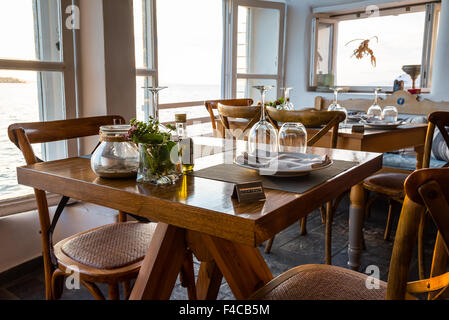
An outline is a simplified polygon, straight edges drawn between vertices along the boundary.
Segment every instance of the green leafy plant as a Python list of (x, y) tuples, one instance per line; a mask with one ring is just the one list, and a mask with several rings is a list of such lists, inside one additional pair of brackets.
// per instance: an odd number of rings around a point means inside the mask
[(276, 107), (277, 105), (281, 105), (285, 103), (285, 101), (284, 97), (282, 97), (278, 99), (277, 100), (265, 103), (266, 106)]
[(160, 122), (151, 117), (147, 123), (134, 119), (130, 121), (131, 127), (126, 137), (133, 142), (139, 144), (140, 154), (139, 175), (142, 175), (142, 180), (145, 182), (152, 182), (152, 180), (156, 180), (163, 176), (171, 174), (175, 171), (175, 165), (171, 160), (170, 156), (173, 148), (177, 147), (177, 143), (171, 140), (171, 132), (175, 129), (173, 126), (167, 125), (168, 132), (164, 132), (160, 130)]

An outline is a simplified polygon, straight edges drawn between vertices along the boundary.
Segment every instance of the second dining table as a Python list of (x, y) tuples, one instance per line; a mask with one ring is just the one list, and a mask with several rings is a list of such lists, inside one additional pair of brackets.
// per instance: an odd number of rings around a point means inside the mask
[(305, 177), (291, 178), (294, 182), (284, 183), (274, 180), (264, 185), (266, 200), (241, 203), (231, 197), (236, 181), (224, 176), (214, 178), (213, 173), (233, 169), (232, 159), (235, 155), (235, 147), (226, 140), (214, 138), (197, 138), (194, 144), (201, 149), (202, 156), (196, 159), (194, 173), (181, 176), (177, 183), (167, 186), (157, 186), (139, 183), (132, 179), (104, 179), (97, 177), (91, 169), (89, 159), (78, 157), (46, 162), (17, 168), (18, 182), (24, 185), (122, 211), (154, 221), (158, 224), (129, 299), (169, 299), (187, 253), (192, 252), (201, 263), (197, 283), (197, 299), (216, 299), (223, 276), (227, 282), (236, 299), (246, 299), (273, 278), (272, 274), (260, 252), (258, 246), (311, 212), (321, 205), (335, 198), (344, 190), (352, 187), (349, 224), (349, 266), (354, 269), (358, 268), (361, 246), (363, 216), (358, 185), (364, 179), (379, 170), (382, 165), (382, 154), (323, 148), (308, 148), (308, 153), (330, 157), (335, 165), (319, 174), (314, 172)]

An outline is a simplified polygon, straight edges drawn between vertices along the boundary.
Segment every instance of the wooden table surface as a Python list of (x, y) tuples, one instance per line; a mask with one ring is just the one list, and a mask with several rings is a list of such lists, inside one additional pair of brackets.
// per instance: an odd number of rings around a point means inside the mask
[[(220, 275), (225, 277), (236, 298), (245, 298), (272, 278), (271, 273), (256, 247), (326, 202), (338, 196), (341, 191), (357, 184), (381, 168), (382, 158), (381, 154), (319, 148), (309, 148), (309, 152), (322, 155), (327, 154), (333, 159), (352, 161), (357, 161), (357, 165), (302, 194), (297, 194), (275, 190), (266, 189), (266, 200), (249, 203), (239, 203), (231, 197), (234, 184), (191, 176), (182, 176), (176, 184), (160, 187), (138, 183), (133, 179), (103, 179), (96, 176), (91, 169), (89, 160), (82, 158), (72, 158), (21, 167), (17, 169), (18, 180), (20, 184), (90, 202), (148, 218), (159, 223), (131, 296), (134, 299), (168, 299), (182, 263), (177, 254), (181, 256), (187, 250), (191, 250), (202, 263), (198, 280), (198, 298), (213, 298), (218, 293), (217, 284), (221, 280)], [(217, 148), (223, 150), (223, 144), (213, 137), (209, 142), (214, 145), (215, 154), (196, 159), (195, 170), (222, 163), (232, 158), (232, 150), (222, 153), (217, 153)]]

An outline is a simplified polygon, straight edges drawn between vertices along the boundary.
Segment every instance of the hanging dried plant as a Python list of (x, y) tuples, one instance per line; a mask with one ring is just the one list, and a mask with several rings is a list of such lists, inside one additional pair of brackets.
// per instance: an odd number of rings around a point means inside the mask
[(355, 55), (356, 59), (361, 59), (365, 56), (370, 56), (372, 66), (376, 68), (376, 58), (373, 51), (369, 46), (369, 42), (373, 39), (375, 38), (378, 43), (378, 38), (379, 37), (375, 36), (369, 39), (355, 39), (348, 42), (345, 46), (346, 46), (350, 43), (356, 41), (362, 41), (358, 48), (354, 50), (353, 55), (352, 53), (351, 57)]

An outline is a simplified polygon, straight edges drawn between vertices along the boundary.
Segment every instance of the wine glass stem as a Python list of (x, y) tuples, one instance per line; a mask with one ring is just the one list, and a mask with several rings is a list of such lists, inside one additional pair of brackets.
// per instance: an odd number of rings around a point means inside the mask
[(153, 109), (152, 116), (155, 120), (159, 120), (158, 100), (158, 92), (154, 92), (156, 91), (152, 92), (153, 102)]
[(338, 102), (338, 92), (336, 89), (334, 92), (334, 99), (336, 105)]
[(265, 121), (266, 120), (265, 113), (265, 92), (267, 92), (263, 89), (262, 88), (261, 93), (262, 106), (261, 111), (261, 121)]

